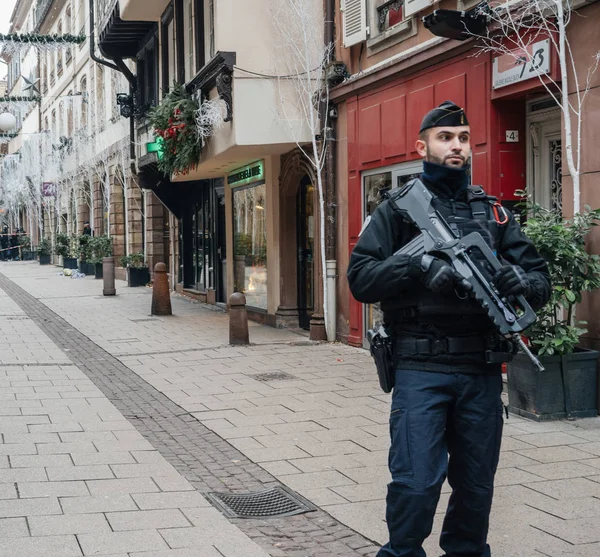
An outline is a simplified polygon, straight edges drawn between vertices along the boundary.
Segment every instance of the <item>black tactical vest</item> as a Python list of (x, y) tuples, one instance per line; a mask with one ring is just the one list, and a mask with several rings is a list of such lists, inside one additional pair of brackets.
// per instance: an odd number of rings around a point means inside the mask
[[(482, 322), (488, 322), (487, 314), (476, 301), (469, 299), (462, 299), (454, 292), (442, 295), (433, 293), (420, 284), (406, 294), (381, 302), (381, 308), (386, 316), (386, 322), (390, 317), (393, 322), (414, 322), (461, 319), (471, 319), (481, 317)], [(500, 225), (496, 220), (492, 208), (497, 199), (487, 195), (480, 186), (469, 186), (466, 199), (456, 200), (434, 196), (432, 202), (433, 206), (444, 218), (456, 235), (462, 237), (472, 232), (479, 232), (492, 250), (496, 253), (499, 241)]]

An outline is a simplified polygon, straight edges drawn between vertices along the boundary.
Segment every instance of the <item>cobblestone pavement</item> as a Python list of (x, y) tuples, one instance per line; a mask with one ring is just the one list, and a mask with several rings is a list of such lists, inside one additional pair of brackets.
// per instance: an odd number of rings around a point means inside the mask
[[(372, 556), (375, 552), (366, 539), (385, 542), (384, 506), (385, 486), (389, 479), (386, 464), (388, 440), (387, 423), (389, 397), (379, 392), (367, 352), (340, 345), (312, 344), (296, 333), (252, 325), (250, 347), (227, 347), (227, 317), (222, 312), (175, 297), (173, 318), (150, 318), (150, 289), (129, 289), (119, 282), (117, 298), (102, 298), (100, 282), (92, 279), (74, 280), (56, 276), (58, 270), (25, 263), (0, 265), (0, 271), (32, 295), (67, 322), (62, 326), (64, 339), (88, 337), (92, 351), (105, 350), (105, 360), (91, 364), (98, 376), (107, 366), (119, 371), (114, 386), (115, 398), (121, 388), (147, 411), (143, 416), (158, 412), (154, 405), (181, 413), (177, 418), (185, 422), (179, 435), (220, 454), (244, 460), (243, 480), (233, 489), (277, 479), (311, 500), (338, 521), (360, 533), (364, 538), (342, 529), (356, 545), (343, 549), (331, 534), (303, 532), (294, 541), (314, 543), (313, 549), (270, 548), (270, 555), (353, 555), (356, 547)], [(506, 422), (490, 535), (495, 557), (600, 556), (600, 419), (535, 424), (513, 416)], [(4, 343), (0, 365), (40, 361), (59, 367), (69, 352), (63, 353), (42, 335), (35, 335), (36, 345)], [(283, 544), (298, 526), (291, 521), (280, 527), (269, 521), (264, 528), (244, 526), (244, 531), (264, 547), (276, 537)], [(212, 466), (204, 464), (198, 480), (192, 478), (198, 490), (213, 489), (232, 474), (227, 468), (220, 477)], [(438, 556), (437, 537), (449, 491), (445, 485), (432, 536), (425, 545), (429, 556)], [(130, 421), (148, 436), (145, 418)], [(151, 445), (165, 451), (162, 432)], [(192, 416), (212, 432), (199, 433)], [(17, 331), (29, 330), (29, 325), (10, 321)], [(4, 316), (0, 307), (0, 323), (11, 318), (10, 308)], [(333, 545), (327, 550), (315, 549), (325, 542)], [(330, 517), (323, 522), (339, 532)], [(126, 373), (120, 363), (136, 374)], [(177, 469), (177, 457), (171, 461)]]
[[(279, 485), (274, 477), (242, 454), (229, 443), (204, 426), (195, 418), (77, 330), (70, 328), (67, 322), (3, 275), (0, 275), (0, 286), (39, 328), (65, 352), (72, 361), (135, 427), (135, 436), (140, 434), (197, 490), (190, 495), (215, 491), (246, 492)], [(351, 557), (374, 555), (376, 548), (373, 544), (321, 511), (298, 516), (267, 520), (238, 520), (237, 525), (273, 556), (288, 555), (324, 557), (334, 555), (347, 555)], [(134, 477), (151, 473), (161, 466), (150, 461), (135, 465), (111, 463), (110, 469), (116, 474), (120, 471)], [(172, 548), (183, 542), (193, 547), (194, 532), (186, 532), (178, 536), (175, 546), (161, 529), (160, 534)], [(109, 431), (107, 435), (81, 435), (82, 438), (96, 439), (107, 444), (107, 450), (114, 438)], [(188, 485), (187, 481), (176, 477), (176, 472), (166, 482), (171, 489), (178, 485)], [(214, 531), (203, 532), (199, 528), (196, 537), (198, 542), (211, 539)], [(239, 545), (237, 555), (265, 554)], [(127, 446), (128, 438), (117, 438)], [(74, 472), (79, 477), (83, 471), (78, 470)], [(135, 525), (135, 519), (131, 516), (131, 525)], [(151, 500), (147, 505), (151, 508), (153, 504)]]

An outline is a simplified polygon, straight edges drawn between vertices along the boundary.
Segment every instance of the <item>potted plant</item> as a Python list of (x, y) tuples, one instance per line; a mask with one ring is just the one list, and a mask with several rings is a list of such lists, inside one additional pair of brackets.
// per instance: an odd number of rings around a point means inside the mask
[(592, 210), (588, 207), (569, 220), (564, 220), (559, 212), (545, 209), (529, 200), (526, 204), (527, 218), (524, 231), (547, 262), (552, 282), (552, 291), (550, 301), (538, 314), (538, 321), (525, 332), (532, 349), (538, 356), (546, 371), (538, 371), (525, 356), (519, 354), (507, 365), (508, 381), (509, 409), (518, 414), (539, 420), (569, 417), (588, 417), (598, 414), (597, 393), (597, 370), (598, 352), (579, 347), (580, 336), (586, 333), (586, 323), (576, 319), (576, 307), (582, 300), (583, 293), (592, 291), (600, 287), (600, 257), (587, 252), (585, 242), (588, 235), (600, 220), (600, 209)]
[(21, 247), (21, 260), (28, 261), (32, 260), (31, 245), (31, 240), (26, 234), (22, 234), (19, 239), (19, 244)]
[(90, 262), (94, 264), (95, 272), (95, 278), (99, 279), (103, 278), (103, 265), (102, 267), (103, 258), (112, 256), (113, 252), (112, 239), (106, 235), (93, 237), (90, 241), (91, 258)]
[(148, 266), (145, 263), (145, 258), (144, 253), (134, 253), (127, 256), (121, 257), (119, 261), (121, 266), (127, 268), (127, 278), (129, 287), (133, 287), (146, 286), (150, 281), (150, 275)]
[(52, 248), (50, 240), (47, 238), (41, 238), (38, 244), (37, 251), (39, 258), (40, 265), (51, 265), (51, 258)]
[(55, 243), (55, 254), (61, 256), (63, 259), (63, 267), (67, 269), (77, 269), (77, 256), (76, 258), (72, 237), (65, 233), (57, 233)]
[(87, 275), (91, 275), (95, 274), (95, 265), (91, 261), (93, 256), (92, 251), (92, 236), (85, 234), (78, 236), (79, 258), (79, 268), (80, 272)]

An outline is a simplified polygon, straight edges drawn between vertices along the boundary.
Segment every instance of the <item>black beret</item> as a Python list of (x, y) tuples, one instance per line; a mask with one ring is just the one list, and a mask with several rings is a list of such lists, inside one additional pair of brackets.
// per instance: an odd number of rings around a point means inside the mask
[(446, 101), (427, 113), (421, 122), (420, 133), (429, 128), (447, 126), (452, 127), (469, 125), (468, 121), (465, 114), (464, 109), (458, 106), (451, 101)]

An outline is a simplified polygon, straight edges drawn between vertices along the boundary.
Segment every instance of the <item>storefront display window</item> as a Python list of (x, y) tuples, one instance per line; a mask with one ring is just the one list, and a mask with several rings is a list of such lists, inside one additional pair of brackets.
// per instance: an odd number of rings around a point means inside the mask
[(261, 185), (237, 188), (233, 189), (234, 240), (234, 290), (245, 294), (247, 306), (267, 310), (267, 240), (266, 217), (266, 185)]
[[(363, 174), (363, 220), (370, 216), (384, 199), (384, 195), (393, 188), (402, 186), (412, 179), (418, 177), (422, 170), (422, 163), (418, 161), (379, 170)], [(383, 317), (379, 303), (365, 306), (365, 333), (369, 329), (382, 323)]]

